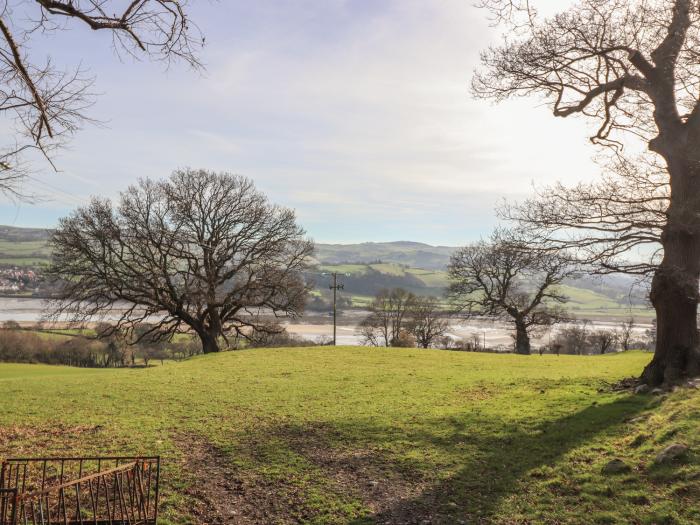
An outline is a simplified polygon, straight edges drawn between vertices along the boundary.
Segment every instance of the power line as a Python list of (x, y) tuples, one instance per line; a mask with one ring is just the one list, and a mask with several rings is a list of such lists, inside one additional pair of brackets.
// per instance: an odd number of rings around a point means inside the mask
[(33, 183), (40, 185), (49, 189), (53, 195), (51, 196), (62, 198), (63, 201), (72, 204), (84, 204), (89, 200), (85, 197), (81, 197), (66, 191), (58, 187), (34, 177), (28, 174), (27, 179)]
[(336, 333), (337, 327), (337, 291), (344, 289), (344, 285), (337, 281), (338, 272), (332, 272), (333, 284), (328, 287), (333, 291), (333, 346), (337, 345)]

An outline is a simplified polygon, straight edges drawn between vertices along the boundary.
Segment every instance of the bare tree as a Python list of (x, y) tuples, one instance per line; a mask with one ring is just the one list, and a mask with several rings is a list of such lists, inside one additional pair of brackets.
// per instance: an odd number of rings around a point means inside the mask
[(146, 57), (167, 62), (179, 58), (194, 67), (200, 66), (195, 53), (203, 43), (202, 37), (188, 18), (186, 11), (187, 0), (132, 0), (125, 2), (110, 0), (19, 0), (15, 2), (0, 1), (0, 110), (14, 125), (13, 140), (0, 149), (0, 190), (12, 196), (23, 197), (19, 184), (31, 171), (31, 152), (37, 152), (52, 164), (52, 153), (65, 144), (84, 123), (91, 120), (85, 111), (93, 104), (94, 96), (90, 91), (92, 80), (80, 66), (70, 70), (62, 70), (56, 67), (52, 59), (35, 60), (30, 53), (33, 39), (70, 28), (71, 23), (85, 25), (93, 30), (111, 32), (115, 50), (137, 58)]
[(365, 343), (374, 346), (396, 346), (402, 339), (402, 332), (407, 329), (411, 311), (416, 299), (415, 295), (400, 288), (389, 290), (380, 291), (369, 306), (370, 314), (360, 323), (360, 332)]
[(590, 138), (594, 143), (619, 149), (624, 141), (640, 139), (666, 168), (670, 191), (659, 238), (664, 253), (653, 277), (650, 298), (657, 312), (658, 336), (654, 358), (641, 375), (644, 382), (656, 384), (700, 373), (700, 351), (696, 319), (700, 279), (700, 195), (696, 183), (700, 170), (697, 160), (700, 153), (700, 11), (697, 0), (583, 0), (552, 17), (541, 19), (525, 0), (486, 0), (484, 4), (497, 20), (510, 25), (512, 38), (482, 54), (483, 70), (475, 76), (473, 85), (476, 95), (499, 100), (514, 96), (541, 95), (547, 99), (555, 116), (585, 115), (596, 122), (596, 133)]
[(441, 340), (446, 333), (449, 327), (449, 322), (446, 316), (447, 314), (436, 297), (416, 297), (411, 307), (410, 314), (410, 319), (408, 325), (410, 331), (415, 338), (417, 345), (423, 348), (429, 348)]
[(375, 316), (368, 316), (364, 319), (363, 319), (358, 327), (358, 332), (361, 339), (361, 345), (378, 347), (382, 346), (388, 346), (388, 338), (384, 337), (387, 332), (386, 328), (379, 324), (379, 317)]
[(141, 358), (147, 368), (151, 359), (164, 359), (166, 355), (166, 344), (172, 341), (172, 334), (162, 336), (153, 327), (150, 323), (140, 323), (135, 329), (132, 335), (134, 342), (130, 348), (131, 354), (132, 366), (134, 366), (137, 358)]
[(533, 247), (516, 232), (496, 230), (487, 242), (483, 241), (461, 248), (452, 256), (448, 271), (451, 282), (449, 294), (457, 300), (461, 309), (468, 316), (486, 316), (508, 319), (515, 324), (516, 353), (530, 354), (530, 332), (536, 328), (549, 326), (564, 319), (564, 313), (556, 305), (566, 301), (566, 297), (557, 290), (557, 285), (573, 273), (570, 261), (558, 253)]
[[(467, 343), (473, 351), (485, 351), (487, 350), (485, 338), (485, 335), (480, 332), (472, 332)], [(484, 335), (484, 337), (481, 336)]]
[(589, 353), (591, 339), (589, 335), (588, 328), (590, 323), (587, 319), (581, 322), (577, 322), (566, 327), (558, 332), (552, 345), (552, 347), (558, 355), (562, 351), (567, 354), (582, 355)]
[(293, 211), (271, 205), (247, 178), (222, 173), (178, 169), (167, 181), (142, 180), (122, 193), (116, 209), (109, 201), (96, 199), (61, 220), (52, 238), (53, 260), (48, 276), (63, 283), (59, 293), (49, 304), (50, 316), (80, 323), (98, 318), (118, 318), (108, 331), (121, 331), (131, 337), (139, 323), (150, 322), (150, 328), (131, 339), (136, 342), (145, 337), (156, 339), (166, 338), (177, 332), (191, 330), (200, 337), (204, 353), (220, 350), (219, 338), (233, 334), (237, 337), (249, 337), (278, 326), (260, 319), (262, 314), (269, 313), (279, 316), (299, 316), (308, 290), (301, 276), (314, 247), (297, 224)]
[(590, 336), (591, 345), (595, 348), (598, 353), (603, 354), (614, 349), (618, 337), (615, 331), (609, 330), (598, 330), (593, 333)]
[(627, 352), (630, 348), (630, 344), (634, 335), (633, 332), (635, 324), (633, 317), (630, 317), (627, 321), (623, 321), (620, 327), (619, 336), (619, 340), (623, 350)]

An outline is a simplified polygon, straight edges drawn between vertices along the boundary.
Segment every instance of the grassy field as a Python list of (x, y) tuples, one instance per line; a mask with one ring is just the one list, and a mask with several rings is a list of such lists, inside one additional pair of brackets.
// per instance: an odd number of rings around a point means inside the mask
[[(441, 351), (344, 347), (249, 350), (202, 357), (148, 369), (88, 370), (36, 365), (0, 365), (0, 456), (93, 453), (158, 453), (164, 457), (163, 523), (355, 523), (459, 523), (540, 524), (587, 523), (700, 524), (700, 433), (700, 392), (683, 389), (667, 396), (636, 396), (609, 388), (616, 380), (638, 374), (650, 356), (639, 352), (596, 357), (471, 354)], [(662, 467), (652, 464), (656, 453), (675, 441), (688, 444), (692, 453), (681, 463)], [(612, 458), (622, 458), (633, 470), (613, 477), (601, 474), (601, 467)]]
[(26, 266), (35, 267), (48, 264), (50, 256), (50, 251), (45, 241), (30, 240), (28, 241), (20, 241), (0, 239), (0, 265), (19, 266)]

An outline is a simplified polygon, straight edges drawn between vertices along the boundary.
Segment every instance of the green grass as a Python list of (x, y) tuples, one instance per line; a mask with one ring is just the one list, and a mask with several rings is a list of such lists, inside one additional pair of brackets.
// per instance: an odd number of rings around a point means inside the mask
[(320, 272), (337, 272), (343, 274), (360, 275), (366, 273), (367, 269), (369, 265), (363, 264), (334, 264), (332, 265), (320, 265), (318, 268)]
[(11, 266), (27, 266), (36, 267), (48, 264), (50, 257), (50, 249), (45, 241), (17, 241), (0, 239), (0, 265)]
[(594, 291), (567, 285), (562, 285), (558, 287), (559, 291), (567, 297), (567, 302), (563, 304), (563, 307), (581, 317), (592, 316), (600, 316), (613, 315), (618, 317), (622, 317), (632, 315), (636, 317), (649, 317), (653, 318), (655, 315), (654, 311), (650, 308), (637, 305), (633, 306), (626, 304), (626, 297), (621, 297), (616, 300)]
[(405, 270), (406, 272), (413, 275), (418, 278), (424, 283), (426, 287), (433, 288), (439, 288), (446, 289), (449, 283), (447, 273), (444, 271), (410, 268)]
[(38, 330), (29, 328), (27, 329), (23, 329), (23, 331), (35, 334), (47, 339), (63, 339), (76, 336), (95, 337), (95, 329), (46, 329)]
[(326, 272), (338, 272), (342, 274), (359, 275), (365, 274), (371, 269), (386, 275), (397, 276), (401, 276), (412, 275), (418, 278), (427, 287), (438, 287), (443, 288), (447, 286), (448, 282), (447, 274), (445, 271), (411, 268), (395, 263), (383, 263), (363, 264), (360, 263), (356, 264), (347, 264), (319, 265), (319, 271)]
[(407, 274), (406, 268), (400, 265), (392, 263), (376, 263), (368, 265), (371, 268), (381, 273), (389, 275), (400, 276)]
[[(700, 394), (685, 389), (663, 398), (611, 391), (609, 384), (640, 372), (651, 356), (638, 352), (596, 357), (472, 354), (430, 350), (342, 348), (263, 349), (234, 352), (139, 370), (85, 370), (35, 365), (0, 365), (0, 455), (103, 453), (158, 453), (164, 456), (163, 523), (195, 523), (187, 514), (194, 502), (189, 495), (197, 477), (187, 459), (208, 450), (218, 468), (208, 472), (214, 482), (239, 480), (245, 489), (236, 496), (241, 512), (272, 509), (263, 523), (392, 523), (425, 519), (432, 523), (642, 523), (700, 523), (700, 434)], [(685, 442), (695, 451), (682, 463), (658, 469), (651, 464), (656, 453), (671, 442)], [(605, 478), (599, 470), (612, 457), (620, 457), (634, 467), (631, 473)]]

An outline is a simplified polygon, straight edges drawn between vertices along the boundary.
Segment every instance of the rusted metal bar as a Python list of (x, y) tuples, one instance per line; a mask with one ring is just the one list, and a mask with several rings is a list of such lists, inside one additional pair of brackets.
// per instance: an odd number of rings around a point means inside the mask
[(40, 490), (26, 493), (20, 495), (20, 500), (30, 499), (53, 492), (59, 492), (59, 500), (62, 494), (60, 491), (65, 488), (70, 487), (78, 483), (83, 483), (91, 479), (107, 476), (119, 471), (127, 470), (136, 466), (136, 463), (129, 463), (116, 468), (101, 472), (96, 473), (79, 479), (63, 483)]
[(62, 461), (79, 463), (81, 461), (87, 462), (88, 461), (102, 462), (117, 461), (127, 461), (131, 462), (139, 460), (157, 462), (160, 456), (89, 456), (79, 457), (75, 457), (50, 457), (28, 458), (24, 457), (8, 458), (3, 462), (10, 464), (15, 464), (34, 463), (46, 461), (47, 462), (58, 462)]
[(115, 456), (111, 457), (77, 458), (16, 458), (4, 461), (0, 467), (0, 525), (156, 525), (157, 520), (160, 462), (158, 457), (141, 457)]
[(17, 489), (10, 489), (0, 488), (0, 523), (7, 523), (14, 525), (16, 521), (17, 499)]

